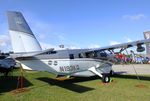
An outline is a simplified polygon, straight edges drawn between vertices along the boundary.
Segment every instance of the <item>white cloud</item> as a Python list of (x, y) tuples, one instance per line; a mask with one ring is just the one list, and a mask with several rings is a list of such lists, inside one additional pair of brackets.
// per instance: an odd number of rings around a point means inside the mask
[(56, 50), (70, 49), (81, 49), (81, 48), (74, 45), (66, 46), (64, 44), (64, 48), (60, 48), (59, 45), (53, 45), (48, 43), (40, 42), (40, 44), (43, 50), (53, 48)]
[(8, 34), (1, 34), (0, 37), (0, 50), (4, 52), (9, 52), (11, 49), (10, 38)]
[(120, 44), (120, 42), (114, 41), (110, 41), (110, 45), (113, 45)]
[(82, 49), (80, 47), (76, 46), (69, 46), (68, 49)]
[(66, 44), (71, 43), (73, 43), (71, 41), (67, 39), (67, 34), (65, 33), (58, 33), (54, 32), (56, 33), (51, 33), (52, 36), (51, 37), (53, 40), (54, 38), (56, 42), (56, 39), (59, 44), (63, 44), (68, 43)]
[(43, 34), (39, 34), (39, 36), (38, 37), (42, 40), (46, 39), (46, 36)]
[(3, 52), (8, 52), (12, 50), (11, 46), (10, 37), (8, 33), (8, 30), (7, 23), (2, 21), (0, 25), (0, 50)]
[(100, 45), (98, 44), (91, 44), (91, 46), (90, 44), (88, 48), (100, 48)]
[(55, 26), (49, 22), (44, 21), (44, 19), (42, 19), (38, 18), (35, 14), (34, 16), (34, 13), (26, 12), (26, 14), (25, 18), (29, 24), (31, 29), (35, 35), (37, 37), (38, 41), (46, 43), (52, 43), (55, 45), (50, 44), (50, 45), (55, 46), (56, 44), (69, 43), (70, 43), (70, 39), (69, 41), (66, 37), (67, 34), (62, 32), (58, 32), (54, 30), (58, 28), (55, 27), (57, 27), (55, 24)]
[(40, 42), (40, 44), (43, 50), (50, 49), (50, 48), (59, 49), (59, 47), (54, 45), (48, 44), (50, 43)]
[(131, 42), (133, 41), (129, 38), (125, 36), (124, 38), (127, 42)]
[(5, 35), (0, 35), (0, 46), (6, 46), (7, 40), (8, 42), (8, 37)]
[(36, 36), (38, 36), (36, 37), (40, 39), (38, 40), (43, 40), (51, 36), (52, 30), (52, 29), (51, 25), (41, 21), (35, 18), (34, 20), (30, 21), (32, 18), (27, 18), (27, 20), (29, 23), (31, 29), (35, 35)]
[(124, 36), (122, 40), (125, 40), (123, 41), (119, 41), (121, 42), (115, 41), (110, 41), (110, 45), (114, 45), (123, 43), (130, 42), (134, 41), (129, 38), (130, 37)]
[(138, 14), (134, 15), (125, 15), (124, 14), (123, 19), (127, 19), (135, 21), (143, 19), (147, 17), (146, 15), (142, 14)]

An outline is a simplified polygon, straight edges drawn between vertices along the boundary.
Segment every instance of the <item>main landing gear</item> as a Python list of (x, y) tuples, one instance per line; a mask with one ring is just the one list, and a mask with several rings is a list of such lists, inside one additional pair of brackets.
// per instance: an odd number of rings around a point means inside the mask
[(102, 81), (105, 83), (109, 83), (110, 82), (110, 78), (109, 74), (103, 74), (103, 75), (96, 70), (96, 67), (92, 67), (88, 69), (90, 71), (102, 78)]
[(102, 76), (102, 81), (105, 83), (109, 83), (110, 81), (110, 76), (105, 74)]

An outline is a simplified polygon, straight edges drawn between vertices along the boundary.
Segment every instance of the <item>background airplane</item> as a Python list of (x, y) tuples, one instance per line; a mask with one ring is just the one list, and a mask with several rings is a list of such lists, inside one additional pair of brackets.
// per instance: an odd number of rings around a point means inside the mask
[(65, 76), (77, 76), (88, 77), (92, 76), (97, 75), (102, 78), (102, 81), (108, 83), (110, 80), (109, 74), (112, 70), (112, 65), (113, 65), (109, 60), (113, 57), (109, 53), (109, 55), (104, 51), (108, 51), (112, 54), (114, 54), (114, 49), (118, 49), (119, 48), (121, 52), (125, 50), (130, 47), (137, 46), (137, 51), (140, 52), (144, 51), (145, 49), (142, 45), (150, 42), (150, 39), (141, 40), (132, 42), (115, 45), (94, 49), (74, 49), (56, 50), (52, 49), (42, 50), (40, 45), (24, 18), (22, 14), (19, 12), (12, 11), (8, 11), (7, 14), (8, 17), (9, 31), (11, 37), (12, 45), (14, 53), (11, 56), (20, 62), (23, 69), (31, 70), (46, 71), (56, 74), (58, 76), (62, 75)]
[(0, 73), (3, 73), (5, 75), (3, 76), (8, 76), (8, 73), (12, 71), (15, 66), (16, 63), (15, 60), (14, 60), (7, 55), (0, 55)]

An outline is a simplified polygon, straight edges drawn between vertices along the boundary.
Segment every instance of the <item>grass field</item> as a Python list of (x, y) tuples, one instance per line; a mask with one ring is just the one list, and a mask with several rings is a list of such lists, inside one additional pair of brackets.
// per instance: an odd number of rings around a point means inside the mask
[(10, 77), (6, 78), (0, 78), (0, 101), (150, 101), (150, 75), (144, 76), (140, 76), (140, 81), (136, 79), (136, 76), (132, 75), (117, 75), (113, 77), (112, 78), (112, 82), (108, 84), (103, 84), (99, 78), (98, 77), (84, 78), (75, 78), (66, 80), (60, 79), (59, 80), (54, 78), (54, 76), (49, 73), (45, 72), (24, 72), (24, 81), (25, 91), (20, 93), (16, 93), (17, 83), (18, 79), (18, 75), (20, 75), (19, 71), (15, 71), (14, 73), (13, 71), (13, 78)]

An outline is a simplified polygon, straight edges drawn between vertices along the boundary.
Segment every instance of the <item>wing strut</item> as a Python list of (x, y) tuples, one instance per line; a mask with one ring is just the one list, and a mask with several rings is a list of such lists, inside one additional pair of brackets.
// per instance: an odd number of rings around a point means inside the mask
[(92, 67), (88, 69), (90, 71), (102, 78), (104, 76), (96, 70), (96, 67)]

